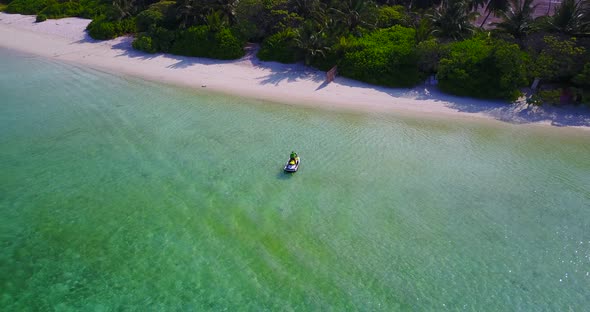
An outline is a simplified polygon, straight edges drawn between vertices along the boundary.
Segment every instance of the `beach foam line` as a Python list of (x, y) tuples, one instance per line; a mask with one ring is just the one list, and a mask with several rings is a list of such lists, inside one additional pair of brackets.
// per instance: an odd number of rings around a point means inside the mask
[(375, 86), (341, 77), (330, 83), (325, 83), (326, 73), (298, 64), (284, 64), (260, 61), (255, 55), (256, 50), (251, 50), (240, 60), (226, 61), (166, 54), (150, 54), (135, 50), (131, 47), (132, 37), (122, 37), (106, 41), (97, 41), (90, 38), (84, 30), (91, 20), (78, 18), (68, 18), (35, 23), (35, 16), (0, 13), (0, 47), (79, 64), (113, 73), (135, 76), (150, 80), (208, 90), (283, 103), (302, 105), (331, 109), (343, 109), (374, 112), (386, 112), (424, 118), (448, 118), (471, 119), (476, 118), (482, 121), (503, 121), (519, 124), (552, 125), (575, 127), (590, 130), (590, 113), (588, 109), (561, 110), (552, 108), (547, 109), (529, 106), (524, 103), (512, 104), (500, 101), (490, 101), (444, 95), (433, 86), (425, 85), (410, 89), (396, 89)]

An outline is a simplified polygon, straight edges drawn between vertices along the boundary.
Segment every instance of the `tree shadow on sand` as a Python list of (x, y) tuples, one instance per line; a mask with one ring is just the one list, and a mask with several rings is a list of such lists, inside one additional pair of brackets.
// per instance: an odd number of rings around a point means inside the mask
[(99, 43), (102, 41), (95, 39), (94, 39), (87, 33), (89, 32), (84, 32), (83, 39), (81, 39), (72, 43), (70, 43), (70, 45), (74, 44), (91, 43)]
[(483, 100), (449, 95), (443, 93), (434, 86), (427, 87), (423, 86), (420, 88), (415, 88), (414, 91), (418, 100), (427, 100), (440, 101), (445, 106), (460, 112), (481, 114), (502, 121), (515, 124), (521, 124), (547, 122), (554, 126), (560, 127), (577, 126), (590, 127), (590, 108), (586, 106), (575, 106), (571, 105), (559, 106), (536, 106), (523, 101), (517, 102), (511, 102), (499, 100)]
[[(554, 126), (562, 127), (575, 126), (590, 127), (590, 107), (559, 106), (561, 107), (549, 106), (538, 107), (521, 102), (514, 103), (498, 100), (484, 100), (455, 96), (442, 93), (435, 85), (423, 84), (413, 88), (392, 88), (376, 86), (342, 77), (337, 77), (335, 81), (330, 83), (326, 82), (326, 72), (318, 70), (305, 66), (301, 63), (289, 64), (261, 61), (256, 56), (258, 45), (249, 45), (246, 49), (246, 55), (240, 59), (231, 61), (194, 57), (189, 57), (158, 53), (150, 54), (133, 49), (131, 45), (133, 37), (121, 37), (116, 43), (112, 44), (112, 48), (121, 52), (117, 56), (123, 56), (148, 60), (161, 56), (178, 61), (166, 67), (177, 69), (188, 68), (195, 65), (211, 65), (234, 64), (263, 69), (271, 73), (255, 78), (263, 85), (271, 84), (276, 86), (284, 82), (293, 82), (303, 80), (311, 81), (318, 84), (315, 92), (328, 88), (330, 84), (335, 84), (357, 89), (362, 94), (362, 90), (382, 92), (392, 97), (392, 104), (396, 98), (433, 101), (458, 112), (480, 114), (502, 121), (515, 124), (521, 124), (547, 122)], [(88, 37), (81, 42), (98, 42)]]
[(245, 49), (246, 55), (235, 62), (242, 63), (249, 66), (270, 71), (270, 73), (264, 76), (256, 77), (260, 84), (264, 85), (269, 84), (278, 85), (282, 82), (293, 82), (299, 80), (310, 80), (318, 83), (324, 81), (326, 73), (306, 66), (301, 63), (286, 64), (272, 61), (263, 61), (257, 58), (257, 54), (260, 47), (256, 44), (249, 44)]
[(160, 54), (150, 54), (142, 51), (136, 50), (132, 47), (132, 43), (134, 38), (130, 36), (126, 36), (124, 37), (120, 37), (116, 39), (113, 39), (119, 41), (111, 45), (113, 50), (118, 50), (119, 52), (116, 57), (122, 57), (137, 58), (143, 60), (147, 60), (152, 59), (158, 56)]
[(272, 84), (276, 86), (283, 82), (294, 82), (300, 80), (310, 80), (317, 83), (325, 82), (325, 73), (314, 69), (308, 68), (300, 64), (283, 64), (272, 62), (260, 62), (257, 67), (270, 70), (271, 73), (257, 78), (260, 84)]
[[(586, 106), (575, 106), (571, 105), (561, 106), (537, 106), (521, 102), (511, 102), (499, 100), (486, 100), (464, 97), (455, 96), (443, 93), (435, 85), (422, 84), (413, 88), (391, 88), (376, 86), (341, 77), (337, 77), (333, 83), (353, 88), (368, 89), (385, 93), (392, 97), (392, 101), (398, 98), (433, 101), (459, 112), (466, 113), (481, 114), (497, 120), (514, 124), (541, 123), (546, 122), (558, 127), (590, 127), (590, 107)], [(323, 88), (323, 83), (316, 90)]]

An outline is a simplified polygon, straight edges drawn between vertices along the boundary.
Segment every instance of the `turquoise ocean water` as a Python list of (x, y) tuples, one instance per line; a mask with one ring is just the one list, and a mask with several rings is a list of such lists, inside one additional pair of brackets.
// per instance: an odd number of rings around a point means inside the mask
[[(590, 135), (506, 124), (496, 128), (476, 123), (411, 119), (380, 114), (333, 112), (216, 95), (127, 78), (44, 59), (0, 50), (0, 309), (4, 311), (68, 310), (113, 311), (125, 310), (250, 311), (582, 311), (590, 305)], [(285, 176), (281, 168), (293, 148), (303, 157), (300, 172)]]

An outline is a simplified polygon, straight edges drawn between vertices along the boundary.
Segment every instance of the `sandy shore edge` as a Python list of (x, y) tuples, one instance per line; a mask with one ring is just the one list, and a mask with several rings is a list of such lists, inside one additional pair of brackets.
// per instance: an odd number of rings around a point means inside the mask
[(162, 82), (270, 101), (332, 109), (385, 112), (416, 117), (474, 119), (481, 121), (498, 121), (520, 124), (567, 127), (590, 130), (590, 111), (586, 108), (540, 108), (523, 104), (511, 104), (499, 101), (489, 101), (445, 95), (438, 91), (435, 86), (425, 85), (410, 89), (395, 89), (375, 86), (340, 77), (330, 84), (325, 82), (325, 73), (299, 64), (285, 64), (259, 61), (252, 50), (244, 58), (233, 61), (225, 61), (161, 54), (149, 54), (134, 50), (131, 46), (132, 38), (123, 37), (107, 41), (94, 41), (84, 31), (90, 20), (78, 18), (67, 18), (36, 23), (34, 16), (0, 13), (0, 47), (79, 64), (110, 72), (124, 74)]

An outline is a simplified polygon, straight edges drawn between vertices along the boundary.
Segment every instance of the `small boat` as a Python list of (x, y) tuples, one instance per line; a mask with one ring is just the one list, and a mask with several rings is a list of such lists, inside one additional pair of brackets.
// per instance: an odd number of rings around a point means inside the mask
[(292, 173), (297, 171), (300, 163), (300, 159), (298, 155), (296, 158), (295, 156), (295, 161), (293, 161), (290, 159), (287, 163), (284, 168), (284, 171), (287, 172)]

